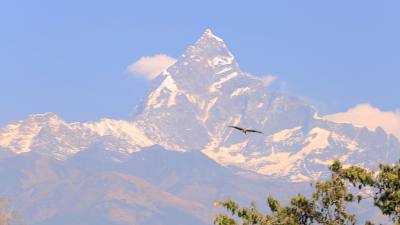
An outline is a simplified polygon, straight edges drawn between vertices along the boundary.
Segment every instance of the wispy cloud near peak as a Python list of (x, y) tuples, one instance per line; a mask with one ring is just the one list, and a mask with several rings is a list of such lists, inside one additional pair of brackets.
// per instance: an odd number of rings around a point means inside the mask
[(395, 135), (400, 141), (400, 110), (392, 111), (382, 111), (378, 108), (372, 106), (372, 105), (364, 103), (365, 104), (360, 104), (350, 109), (346, 112), (342, 112), (329, 115), (325, 116), (324, 118), (331, 121), (339, 123), (349, 123), (360, 126), (364, 126), (369, 129), (374, 130), (378, 127), (383, 128), (386, 132)]
[(176, 62), (176, 59), (167, 55), (163, 54), (156, 54), (158, 55), (150, 56), (144, 56), (135, 62), (127, 66), (127, 68), (128, 72), (136, 76), (138, 76), (149, 80), (153, 79), (163, 71), (172, 65)]

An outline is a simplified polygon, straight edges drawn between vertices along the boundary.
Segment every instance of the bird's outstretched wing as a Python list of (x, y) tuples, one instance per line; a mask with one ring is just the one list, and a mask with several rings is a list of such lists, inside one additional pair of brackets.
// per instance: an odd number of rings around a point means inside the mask
[(228, 127), (240, 130), (240, 131), (244, 131), (244, 129), (240, 127), (236, 126), (228, 126)]
[(246, 131), (249, 132), (250, 132), (263, 134), (263, 132), (256, 130), (249, 129), (249, 130)]

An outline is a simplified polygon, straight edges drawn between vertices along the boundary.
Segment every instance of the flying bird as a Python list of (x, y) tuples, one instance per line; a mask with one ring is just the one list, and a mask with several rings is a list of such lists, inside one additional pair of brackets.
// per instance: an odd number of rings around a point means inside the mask
[(242, 132), (246, 135), (247, 135), (247, 132), (251, 132), (256, 133), (263, 134), (263, 132), (256, 130), (251, 129), (243, 128), (236, 126), (228, 126), (228, 127), (236, 129)]

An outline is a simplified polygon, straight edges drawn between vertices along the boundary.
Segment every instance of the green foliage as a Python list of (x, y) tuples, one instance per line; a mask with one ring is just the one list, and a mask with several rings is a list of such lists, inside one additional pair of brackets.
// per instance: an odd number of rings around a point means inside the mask
[[(234, 225), (238, 224), (247, 225), (263, 225), (267, 224), (280, 225), (309, 225), (314, 224), (341, 225), (356, 224), (357, 221), (355, 215), (349, 213), (347, 209), (350, 202), (359, 202), (366, 198), (373, 198), (375, 207), (376, 205), (384, 215), (388, 215), (396, 224), (400, 224), (400, 163), (392, 165), (381, 164), (378, 171), (374, 172), (358, 166), (351, 166), (347, 168), (343, 168), (342, 164), (338, 161), (334, 161), (329, 168), (331, 172), (331, 177), (325, 181), (320, 181), (316, 183), (314, 192), (310, 198), (300, 194), (292, 198), (288, 206), (282, 207), (279, 201), (270, 196), (266, 199), (271, 213), (264, 213), (258, 210), (253, 202), (249, 208), (241, 208), (237, 203), (230, 199), (224, 202), (217, 202), (217, 206), (224, 208), (232, 215), (218, 215), (213, 222), (217, 225)], [(356, 193), (351, 193), (348, 188), (351, 185), (360, 191)], [(374, 225), (369, 220), (365, 224)], [(372, 194), (366, 195), (366, 191)]]
[(241, 221), (241, 223), (236, 222), (234, 219), (226, 215), (220, 215), (216, 217), (214, 223), (218, 225), (236, 224), (251, 225), (255, 225), (274, 224), (279, 225), (316, 224), (339, 224), (343, 225), (356, 223), (355, 216), (347, 212), (345, 203), (353, 201), (352, 195), (348, 193), (344, 183), (337, 174), (333, 174), (331, 178), (324, 182), (318, 182), (316, 185), (316, 190), (310, 199), (303, 195), (299, 195), (291, 199), (290, 203), (287, 207), (282, 207), (279, 202), (271, 196), (267, 198), (267, 202), (272, 214), (264, 214), (257, 209), (254, 203), (248, 208), (242, 208), (236, 203), (230, 199), (224, 202), (217, 202), (217, 205), (226, 209), (235, 217)]
[(375, 172), (366, 170), (366, 169), (359, 167), (353, 166), (346, 169), (341, 168), (336, 172), (342, 179), (347, 180), (355, 187), (367, 189), (373, 192), (372, 198), (373, 198), (375, 206), (379, 208), (384, 215), (388, 215), (392, 220), (398, 224), (400, 224), (400, 163), (398, 162), (394, 165), (381, 164), (379, 167), (379, 170)]
[(336, 173), (332, 173), (331, 179), (323, 182), (317, 182), (316, 187), (316, 191), (312, 195), (312, 199), (316, 207), (316, 211), (318, 212), (318, 216), (316, 217), (316, 221), (321, 224), (355, 224), (356, 222), (355, 216), (347, 212), (346, 207), (346, 202), (352, 202), (354, 199), (352, 194), (348, 192), (344, 182)]

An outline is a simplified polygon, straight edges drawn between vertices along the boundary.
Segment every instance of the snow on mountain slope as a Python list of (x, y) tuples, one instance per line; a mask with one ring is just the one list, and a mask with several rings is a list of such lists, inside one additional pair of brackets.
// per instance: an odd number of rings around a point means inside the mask
[[(135, 119), (136, 123), (145, 128), (147, 137), (166, 148), (184, 151), (193, 150), (200, 150), (221, 164), (235, 166), (278, 178), (285, 178), (294, 182), (306, 181), (320, 177), (326, 170), (326, 166), (334, 159), (340, 159), (347, 163), (354, 163), (369, 166), (377, 166), (378, 162), (391, 162), (400, 157), (400, 144), (394, 137), (380, 131), (369, 131), (362, 128), (329, 122), (321, 118), (315, 108), (299, 98), (277, 93), (269, 92), (262, 79), (242, 71), (232, 54), (221, 39), (212, 34), (211, 30), (206, 30), (197, 42), (188, 48), (175, 64), (162, 73), (154, 82), (150, 91)], [(264, 131), (265, 135), (246, 135), (226, 127), (229, 125), (239, 125)], [(154, 95), (158, 97), (157, 105), (153, 103)]]
[[(108, 119), (104, 119), (97, 122), (79, 123), (67, 123), (54, 114), (33, 115), (22, 121), (17, 122), (0, 129), (0, 147), (19, 153), (30, 151), (35, 151), (50, 155), (59, 159), (65, 159), (82, 150), (100, 147), (105, 150), (118, 153), (121, 161), (129, 154), (147, 146), (158, 144), (169, 150), (182, 151), (201, 151), (220, 164), (238, 167), (276, 178), (299, 182), (315, 179), (326, 174), (326, 166), (334, 159), (339, 159), (347, 163), (359, 164), (369, 167), (376, 167), (379, 162), (392, 162), (400, 158), (400, 143), (395, 137), (387, 134), (379, 128), (374, 131), (348, 124), (340, 124), (328, 121), (322, 118), (314, 107), (300, 98), (269, 91), (264, 80), (241, 70), (234, 56), (229, 50), (223, 40), (214, 35), (210, 30), (206, 30), (197, 41), (184, 52), (175, 63), (155, 78), (144, 100), (138, 108), (132, 122)], [(264, 135), (252, 134), (245, 136), (241, 133), (228, 127), (230, 125), (238, 125), (263, 131)]]
[(102, 119), (97, 122), (93, 122), (83, 123), (82, 126), (89, 129), (94, 133), (100, 136), (106, 136), (106, 135), (118, 137), (118, 138), (128, 140), (132, 145), (136, 145), (144, 147), (153, 145), (154, 143), (148, 138), (144, 135), (142, 130), (137, 127), (134, 123), (122, 120)]
[(50, 151), (57, 158), (61, 158), (75, 153), (86, 145), (88, 144), (87, 139), (91, 134), (76, 124), (68, 124), (55, 114), (53, 113), (47, 113), (43, 114), (31, 115), (26, 120), (20, 121), (10, 124), (5, 127), (0, 129), (0, 146), (8, 149), (17, 153), (28, 152), (32, 150), (40, 150), (44, 152)]
[[(143, 133), (139, 128), (132, 123), (117, 120), (103, 119), (98, 122), (78, 123), (67, 123), (54, 113), (47, 113), (43, 114), (30, 115), (27, 119), (10, 124), (0, 129), (0, 147), (8, 149), (18, 154), (24, 152), (35, 151), (46, 154), (58, 159), (65, 159), (73, 155), (79, 151), (83, 150), (95, 143), (109, 144), (110, 145), (108, 149), (113, 150), (117, 150), (116, 146), (120, 146), (123, 143), (124, 148), (118, 150), (130, 153), (139, 149), (153, 144)], [(110, 144), (109, 142), (110, 137), (114, 137)]]
[[(147, 134), (151, 139), (169, 149), (180, 150), (184, 150), (201, 149), (211, 141), (211, 134), (215, 132), (209, 128), (208, 123), (214, 120), (226, 120), (223, 118), (213, 118), (214, 110), (222, 111), (227, 103), (226, 98), (232, 94), (239, 101), (243, 100), (238, 96), (246, 92), (238, 93), (243, 90), (248, 86), (257, 86), (262, 87), (262, 83), (259, 79), (241, 71), (234, 57), (227, 48), (224, 42), (219, 38), (212, 34), (211, 30), (206, 30), (197, 42), (188, 48), (184, 54), (179, 58), (177, 62), (156, 78), (139, 114), (135, 120), (141, 126), (146, 127)], [(238, 84), (243, 84), (238, 91)]]

